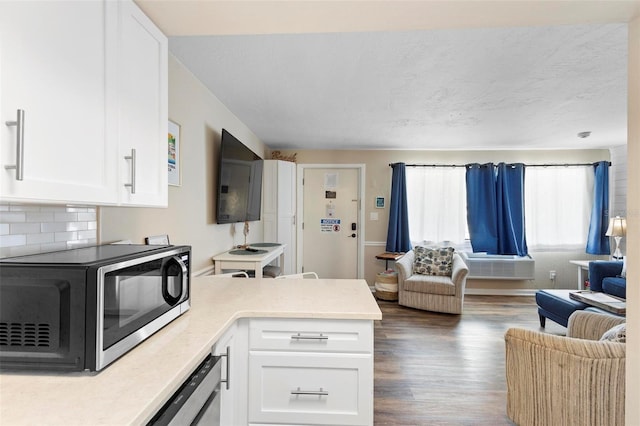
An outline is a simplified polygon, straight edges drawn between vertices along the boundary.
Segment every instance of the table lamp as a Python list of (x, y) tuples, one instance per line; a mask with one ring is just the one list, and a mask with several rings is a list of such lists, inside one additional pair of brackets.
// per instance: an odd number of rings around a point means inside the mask
[(622, 237), (626, 235), (626, 219), (617, 215), (615, 218), (610, 219), (609, 225), (605, 235), (614, 237), (616, 244), (616, 248), (613, 254), (613, 259), (622, 259), (622, 254), (619, 247), (620, 242)]

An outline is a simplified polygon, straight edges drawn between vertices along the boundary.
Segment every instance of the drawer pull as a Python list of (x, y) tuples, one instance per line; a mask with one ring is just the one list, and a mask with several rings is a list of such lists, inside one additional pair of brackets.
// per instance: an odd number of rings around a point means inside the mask
[(301, 395), (322, 396), (327, 396), (329, 395), (328, 391), (322, 389), (321, 387), (320, 389), (316, 391), (308, 390), (302, 390), (299, 386), (296, 390), (292, 390), (291, 393), (293, 395)]
[(321, 333), (317, 336), (302, 335), (299, 333), (295, 334), (297, 335), (292, 335), (291, 338), (293, 340), (328, 340), (329, 338), (330, 337), (324, 335)]

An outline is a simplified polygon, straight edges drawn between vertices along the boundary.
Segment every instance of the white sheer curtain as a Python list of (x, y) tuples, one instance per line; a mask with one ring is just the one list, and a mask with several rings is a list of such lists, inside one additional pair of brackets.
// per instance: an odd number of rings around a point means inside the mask
[(465, 167), (407, 167), (406, 171), (410, 237), (413, 242), (428, 241), (438, 242), (449, 241), (456, 243), (463, 243), (467, 234)]
[(525, 174), (525, 207), (526, 235), (528, 247), (538, 249), (570, 249), (584, 247), (586, 244), (593, 198), (594, 173), (592, 167), (551, 166), (549, 167), (527, 167)]

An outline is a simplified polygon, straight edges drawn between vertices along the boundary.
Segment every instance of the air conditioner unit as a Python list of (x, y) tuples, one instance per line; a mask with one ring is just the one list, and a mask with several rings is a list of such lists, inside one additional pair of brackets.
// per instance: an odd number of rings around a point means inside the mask
[(535, 278), (535, 261), (531, 256), (503, 255), (492, 255), (485, 253), (460, 252), (461, 256), (469, 268), (468, 279), (475, 279), (510, 280), (531, 280)]

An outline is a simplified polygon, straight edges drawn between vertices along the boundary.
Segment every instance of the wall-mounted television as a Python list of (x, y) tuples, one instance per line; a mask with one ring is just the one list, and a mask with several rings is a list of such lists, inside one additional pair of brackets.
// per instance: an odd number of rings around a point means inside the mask
[(217, 223), (221, 224), (260, 220), (263, 165), (263, 159), (223, 128), (222, 133), (218, 167), (217, 206)]

